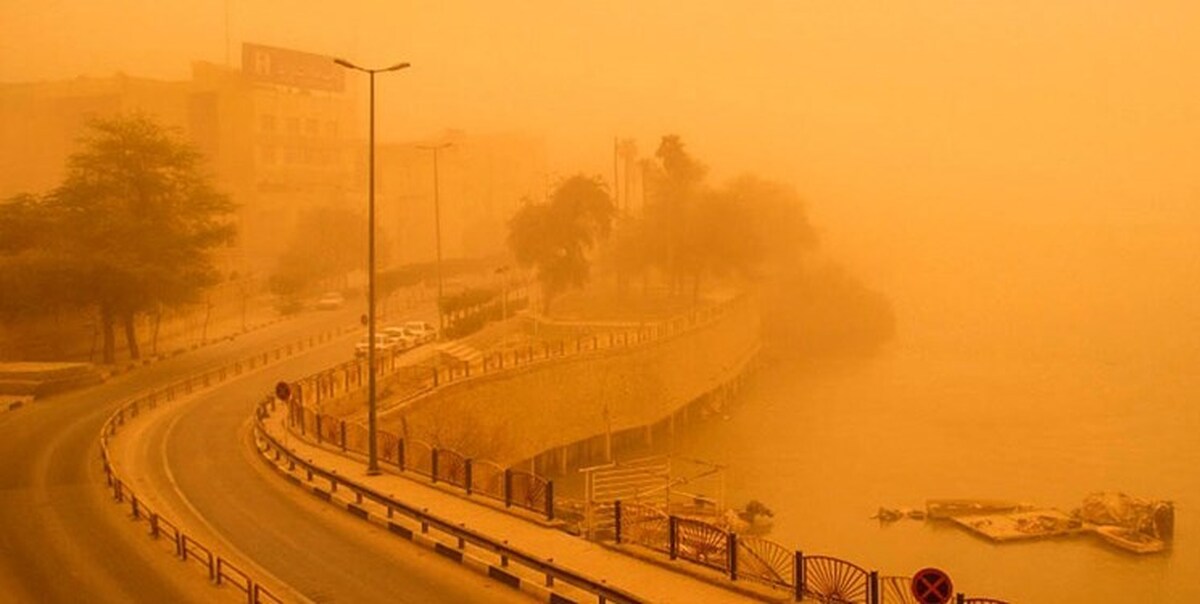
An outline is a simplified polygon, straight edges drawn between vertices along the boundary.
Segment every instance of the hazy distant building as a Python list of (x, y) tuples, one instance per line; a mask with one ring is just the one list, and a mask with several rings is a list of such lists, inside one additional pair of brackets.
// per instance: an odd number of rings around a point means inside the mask
[(182, 131), (206, 156), (217, 186), (239, 204), (237, 220), (241, 235), (238, 245), (221, 258), (227, 269), (265, 273), (303, 208), (319, 205), (354, 203), (365, 188), (365, 150), (358, 98), (346, 88), (344, 71), (326, 56), (244, 43), (240, 70), (202, 62), (194, 64), (190, 81), (164, 81), (118, 75), (106, 78), (78, 78), (64, 81), (0, 84), (0, 195), (2, 199), (21, 192), (45, 192), (61, 182), (67, 157), (74, 151), (88, 118), (140, 111)]
[[(178, 129), (204, 153), (219, 189), (229, 194), (238, 205), (239, 243), (221, 256), (224, 270), (265, 277), (291, 234), (299, 215), (308, 208), (329, 204), (366, 211), (367, 160), (366, 121), (367, 100), (347, 84), (346, 72), (326, 56), (244, 43), (240, 69), (197, 61), (188, 81), (162, 81), (124, 75), (45, 82), (0, 84), (0, 199), (22, 192), (44, 193), (61, 182), (66, 162), (90, 118), (140, 111)], [(545, 145), (542, 138), (519, 134), (468, 135), (460, 131), (448, 131), (434, 140), (399, 144), (378, 144), (377, 157), (378, 223), (390, 244), (385, 264), (429, 261), (435, 257), (432, 152), (417, 150), (416, 144), (451, 142), (440, 154), (443, 255), (448, 258), (487, 254), (503, 250), (507, 221), (525, 199), (543, 200), (548, 188)]]
[(481, 256), (504, 250), (508, 220), (526, 200), (543, 201), (547, 191), (547, 159), (544, 141), (539, 137), (520, 134), (469, 135), (459, 130), (451, 130), (438, 137), (425, 141), (380, 145), (376, 154), (377, 172), (378, 224), (387, 231), (391, 246), (391, 260), (400, 263), (428, 261), (435, 257), (434, 174), (433, 152), (419, 147), (451, 143), (439, 152), (440, 206), (443, 256), (447, 258)]

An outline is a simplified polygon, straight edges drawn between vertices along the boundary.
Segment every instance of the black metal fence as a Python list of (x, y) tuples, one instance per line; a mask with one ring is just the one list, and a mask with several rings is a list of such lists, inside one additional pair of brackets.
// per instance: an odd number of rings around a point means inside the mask
[[(348, 492), (359, 506), (369, 502), (381, 507), (386, 518), (391, 519), (398, 515), (408, 518), (418, 524), (422, 533), (436, 531), (456, 542), (458, 550), (464, 550), (468, 545), (495, 555), (503, 567), (515, 563), (544, 577), (547, 588), (560, 581), (595, 596), (599, 602), (638, 604), (643, 601), (630, 593), (556, 564), (550, 559), (514, 548), (505, 542), (477, 532), (462, 525), (415, 508), (359, 483), (314, 465), (289, 450), (270, 434), (263, 422), (271, 416), (276, 400), (272, 397), (263, 400), (256, 409), (255, 433), (261, 453), (279, 466), (302, 473), (308, 481), (319, 480), (328, 482), (330, 492)], [(506, 496), (515, 500), (530, 496), (529, 486), (537, 482), (524, 483), (520, 473), (511, 470), (499, 475), (494, 468), (489, 468), (486, 482), (476, 484), (491, 489), (494, 497), (494, 487), (487, 483), (495, 482), (497, 476), (504, 476)], [(404, 532), (399, 528), (389, 520), (389, 530)]]
[[(512, 468), (502, 468), (495, 463), (487, 460), (469, 458), (451, 449), (436, 447), (418, 439), (405, 439), (386, 431), (378, 430), (379, 458), (401, 472), (410, 472), (429, 479), (431, 483), (439, 483), (459, 488), (468, 494), (478, 494), (503, 502), (506, 507), (514, 507), (534, 512), (550, 520), (554, 519), (554, 482), (528, 471)], [(294, 400), (288, 403), (288, 428), (301, 438), (362, 455), (368, 455), (369, 435), (365, 426), (329, 415), (316, 413)]]
[[(883, 577), (852, 562), (831, 556), (807, 555), (760, 537), (739, 535), (702, 520), (669, 515), (656, 507), (637, 503), (617, 501), (613, 503), (614, 539), (619, 544), (633, 544), (666, 554), (673, 560), (684, 560), (725, 573), (731, 581), (748, 580), (791, 591), (796, 601), (807, 599), (828, 603), (847, 604), (909, 604), (917, 602), (911, 594), (911, 577)], [(958, 593), (957, 604), (1008, 604), (1001, 600), (968, 597)]]
[(120, 406), (106, 421), (102, 427), (100, 437), (102, 462), (107, 486), (115, 502), (122, 504), (128, 503), (132, 519), (147, 522), (149, 537), (167, 543), (174, 556), (185, 562), (194, 562), (207, 573), (210, 581), (215, 585), (229, 584), (244, 595), (244, 601), (253, 604), (282, 603), (281, 599), (243, 570), (208, 546), (188, 534), (175, 522), (164, 516), (145, 502), (121, 476), (112, 463), (109, 451), (109, 442), (125, 424), (143, 413), (199, 390), (213, 385), (326, 342), (355, 328), (346, 328), (304, 338), (268, 351), (249, 356), (218, 368), (175, 382), (137, 397)]

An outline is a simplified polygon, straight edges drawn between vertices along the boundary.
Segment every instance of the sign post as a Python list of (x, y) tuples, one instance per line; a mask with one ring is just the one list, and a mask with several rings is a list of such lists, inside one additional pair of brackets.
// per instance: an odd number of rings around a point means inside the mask
[(925, 568), (914, 574), (912, 579), (911, 588), (912, 594), (919, 604), (948, 604), (953, 594), (953, 585), (948, 575), (942, 570), (935, 568)]

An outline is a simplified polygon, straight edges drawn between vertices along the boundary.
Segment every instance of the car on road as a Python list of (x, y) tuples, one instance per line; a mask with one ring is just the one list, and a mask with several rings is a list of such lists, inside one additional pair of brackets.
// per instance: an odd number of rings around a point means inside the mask
[(394, 341), (398, 350), (408, 350), (415, 347), (420, 343), (402, 326), (390, 326), (383, 329), (383, 333)]
[(327, 292), (320, 297), (316, 304), (316, 308), (320, 310), (336, 310), (341, 308), (345, 302), (344, 296), (338, 292)]
[[(375, 345), (376, 355), (380, 354), (391, 353), (398, 349), (399, 342), (394, 337), (382, 332), (376, 332), (375, 341)], [(355, 357), (362, 358), (368, 356), (368, 352), (370, 347), (369, 338), (365, 335), (355, 346)]]
[(407, 335), (415, 340), (418, 344), (422, 344), (435, 341), (437, 338), (437, 329), (428, 322), (420, 321), (410, 321), (404, 323), (402, 327)]

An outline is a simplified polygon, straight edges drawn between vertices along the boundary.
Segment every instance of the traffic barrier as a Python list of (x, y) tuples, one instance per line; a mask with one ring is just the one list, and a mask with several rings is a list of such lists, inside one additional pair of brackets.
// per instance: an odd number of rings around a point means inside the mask
[[(111, 490), (114, 501), (120, 505), (128, 501), (131, 517), (136, 521), (147, 521), (149, 537), (155, 540), (165, 539), (172, 544), (173, 555), (181, 560), (197, 562), (207, 572), (210, 582), (217, 586), (228, 583), (244, 594), (244, 601), (250, 604), (283, 604), (281, 599), (246, 572), (208, 546), (189, 535), (177, 524), (156, 511), (123, 480), (112, 463), (108, 443), (127, 422), (136, 418), (146, 410), (156, 408), (161, 403), (174, 401), (180, 392), (189, 394), (200, 385), (213, 386), (241, 374), (244, 366), (251, 368), (266, 364), (270, 356), (281, 359), (356, 329), (356, 327), (346, 327), (283, 346), (177, 381), (134, 398), (119, 406), (104, 423), (100, 432), (101, 455), (106, 487)], [(261, 406), (257, 414), (274, 410), (273, 400), (269, 406)]]
[[(440, 554), (466, 564), (463, 553), (468, 546), (496, 556), (500, 563), (500, 569), (514, 563), (543, 577), (545, 586), (551, 588), (557, 580), (596, 597), (601, 602), (640, 604), (643, 600), (630, 593), (556, 564), (552, 561), (512, 547), (503, 541), (495, 539), (464, 526), (415, 508), (369, 487), (319, 467), (289, 450), (270, 434), (263, 423), (270, 415), (269, 409), (272, 399), (263, 399), (255, 416), (255, 433), (261, 456), (280, 472), (304, 472), (305, 482), (320, 481), (331, 484), (330, 492), (340, 490), (350, 493), (355, 501), (342, 504), (348, 512), (365, 519), (375, 519), (392, 533), (411, 540), (430, 539), (431, 531), (451, 540), (451, 545), (435, 540), (428, 544)], [(417, 533), (395, 522), (396, 516), (403, 516), (421, 527)], [(486, 570), (487, 575), (512, 586), (511, 578), (517, 575), (499, 569), (503, 576), (495, 577), (492, 570)], [(362, 506), (368, 502), (385, 511), (381, 516), (374, 515)], [(558, 596), (550, 596), (550, 601), (570, 601)]]

